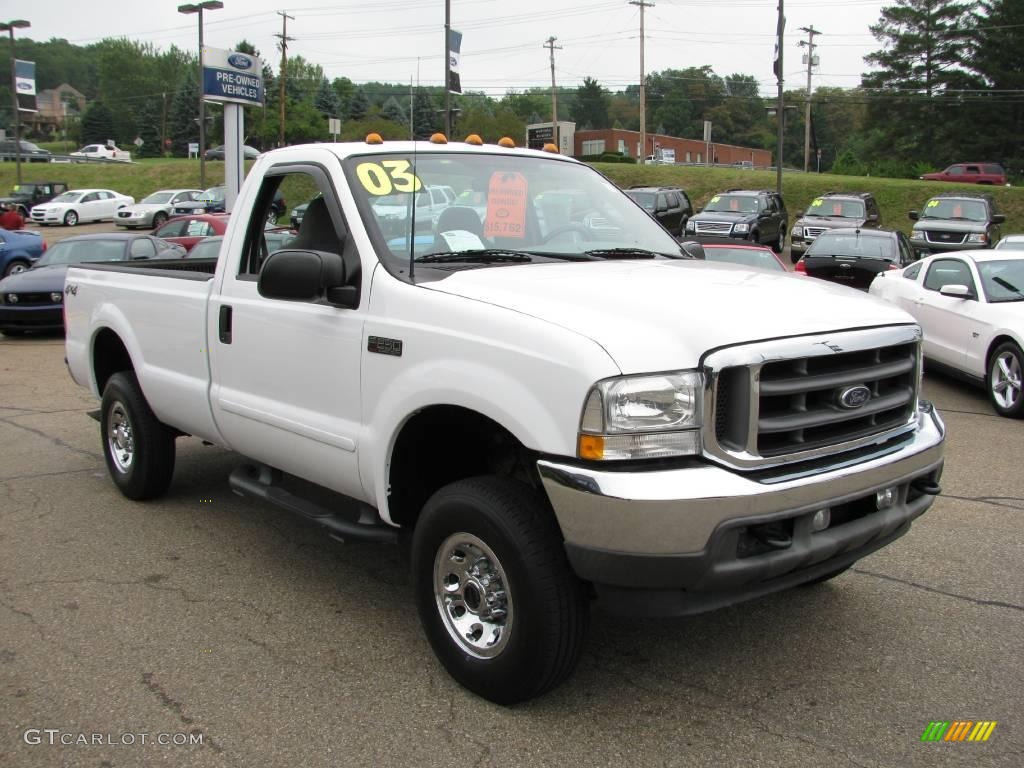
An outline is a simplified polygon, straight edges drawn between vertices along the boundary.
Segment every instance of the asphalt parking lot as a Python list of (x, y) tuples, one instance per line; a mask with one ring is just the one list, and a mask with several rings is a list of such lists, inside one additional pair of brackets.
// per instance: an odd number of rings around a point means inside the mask
[[(567, 683), (543, 699), (507, 710), (478, 699), (451, 681), (435, 660), (418, 626), (404, 560), (397, 549), (365, 544), (338, 544), (269, 505), (233, 496), (225, 480), (238, 457), (188, 438), (180, 440), (175, 480), (166, 498), (143, 505), (125, 500), (106, 477), (90, 395), (73, 385), (64, 369), (61, 337), (0, 338), (0, 766), (451, 766), (827, 766), (1013, 766), (1022, 764), (1024, 596), (1024, 474), (1019, 470), (1024, 423), (994, 417), (983, 395), (950, 380), (928, 376), (924, 393), (940, 406), (949, 428), (944, 494), (908, 535), (832, 582), (686, 620), (638, 622), (595, 613), (582, 663)], [(932, 720), (991, 720), (999, 723), (986, 743), (922, 743), (919, 737)], [(102, 743), (60, 745), (95, 733)]]

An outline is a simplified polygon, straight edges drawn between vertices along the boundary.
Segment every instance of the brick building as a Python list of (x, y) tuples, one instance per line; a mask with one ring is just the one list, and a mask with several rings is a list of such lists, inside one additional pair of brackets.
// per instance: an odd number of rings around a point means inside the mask
[[(680, 138), (647, 132), (647, 149), (643, 156), (657, 155), (659, 150), (674, 149), (676, 163), (706, 163), (710, 160), (714, 164), (731, 165), (742, 163), (752, 163), (754, 167), (767, 167), (772, 165), (772, 153), (768, 150), (758, 149), (714, 142), (707, 145), (701, 140)], [(634, 158), (639, 156), (640, 135), (638, 131), (614, 129), (576, 131), (574, 135), (574, 157), (598, 155), (604, 152), (619, 152)]]

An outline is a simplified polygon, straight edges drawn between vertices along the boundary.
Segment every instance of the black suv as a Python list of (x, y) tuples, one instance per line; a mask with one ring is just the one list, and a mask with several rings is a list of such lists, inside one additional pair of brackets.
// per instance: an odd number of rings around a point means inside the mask
[(814, 199), (806, 211), (797, 211), (797, 219), (791, 233), (791, 260), (795, 264), (815, 239), (826, 231), (839, 228), (876, 229), (881, 226), (881, 214), (874, 196), (870, 193), (852, 193), (828, 192)]
[(910, 239), (915, 249), (921, 252), (939, 252), (990, 248), (1001, 238), (999, 225), (1005, 221), (1005, 216), (998, 213), (994, 199), (989, 193), (951, 192), (933, 196), (921, 211), (909, 211), (909, 218), (915, 221)]
[(687, 222), (694, 212), (691, 201), (685, 192), (678, 188), (668, 187), (633, 186), (624, 192), (642, 207), (672, 234), (678, 237), (682, 236)]
[(9, 197), (0, 198), (0, 206), (13, 203), (21, 215), (27, 219), (32, 207), (49, 201), (68, 190), (68, 185), (64, 182), (44, 182), (22, 183), (14, 187)]
[(700, 213), (690, 218), (685, 227), (687, 237), (703, 242), (734, 242), (738, 239), (761, 244), (768, 244), (778, 253), (783, 252), (788, 225), (788, 214), (781, 196), (773, 190), (745, 190), (731, 189), (714, 195)]

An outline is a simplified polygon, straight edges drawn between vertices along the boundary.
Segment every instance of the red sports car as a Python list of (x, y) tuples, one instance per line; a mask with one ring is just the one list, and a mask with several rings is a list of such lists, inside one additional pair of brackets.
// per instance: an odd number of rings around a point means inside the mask
[(169, 220), (153, 232), (155, 236), (183, 246), (188, 251), (197, 243), (205, 237), (224, 234), (229, 220), (229, 214), (197, 214), (176, 217)]

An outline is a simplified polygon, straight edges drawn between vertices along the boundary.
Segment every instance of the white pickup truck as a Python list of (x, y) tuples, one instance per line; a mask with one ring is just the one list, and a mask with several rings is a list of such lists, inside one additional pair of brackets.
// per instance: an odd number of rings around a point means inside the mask
[[(474, 143), (379, 142), (286, 147), (260, 156), (244, 182), (217, 260), (75, 265), (66, 278), (66, 353), (71, 376), (100, 399), (101, 440), (110, 476), (126, 497), (157, 498), (172, 482), (176, 438), (188, 435), (229, 449), (248, 459), (229, 479), (235, 491), (293, 510), (342, 539), (388, 541), (408, 537), (415, 600), (426, 633), (441, 663), (463, 685), (492, 701), (510, 703), (539, 695), (567, 677), (580, 654), (591, 601), (638, 615), (686, 615), (832, 577), (904, 534), (940, 491), (945, 427), (932, 405), (920, 399), (920, 329), (905, 312), (855, 291), (808, 278), (695, 260), (640, 207), (592, 168), (557, 154)], [(269, 253), (263, 233), (268, 209), (276, 192), (311, 201), (295, 240)], [(452, 204), (434, 220), (416, 218), (418, 193), (442, 185), (479, 201), (477, 208)], [(381, 213), (375, 199), (407, 205), (404, 217)]]

